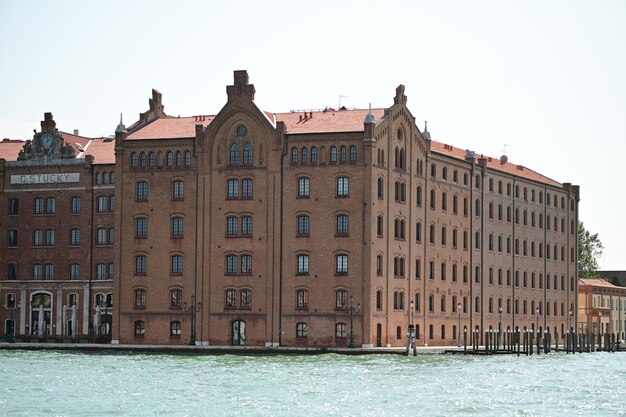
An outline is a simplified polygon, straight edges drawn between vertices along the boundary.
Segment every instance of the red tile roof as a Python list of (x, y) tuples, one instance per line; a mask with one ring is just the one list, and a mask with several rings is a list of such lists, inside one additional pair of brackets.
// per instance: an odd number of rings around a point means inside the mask
[(17, 160), (19, 153), (23, 148), (25, 141), (17, 139), (3, 139), (0, 143), (0, 158), (4, 159), (8, 161), (13, 161)]
[[(519, 177), (539, 182), (558, 187), (562, 187), (563, 185), (526, 167), (507, 162), (506, 163), (502, 163), (499, 158), (494, 158), (481, 155), (476, 155), (477, 159), (482, 157), (487, 159), (487, 167), (490, 169), (502, 172)], [(456, 159), (465, 160), (466, 150), (432, 140), (431, 143), (431, 151), (439, 154), (448, 156)]]
[(81, 147), (85, 147), (91, 139), (86, 137), (80, 136), (65, 132), (59, 131), (59, 133), (66, 143), (72, 146), (74, 150), (77, 155), (81, 152)]
[(157, 119), (129, 135), (126, 140), (162, 139), (168, 139), (191, 138), (195, 137), (195, 125), (201, 124), (205, 127), (213, 120), (214, 116), (202, 115), (203, 116), (181, 117), (176, 118), (170, 117)]
[[(269, 121), (275, 125), (278, 120), (285, 123), (288, 134), (338, 133), (363, 131), (363, 121), (370, 110), (366, 109), (340, 110), (328, 109), (315, 111), (298, 111), (283, 113), (275, 113), (263, 112)], [(128, 136), (126, 140), (191, 138), (195, 136), (195, 124), (201, 124), (206, 127), (216, 116), (194, 116), (192, 117), (170, 117), (157, 119), (149, 124)], [(562, 188), (562, 184), (521, 165), (510, 163), (501, 163), (498, 158), (485, 157), (487, 161), (487, 168), (522, 178)], [(437, 141), (431, 141), (431, 150), (436, 153), (461, 160), (465, 160), (466, 151)], [(371, 110), (378, 123), (383, 117), (385, 111), (384, 107)]]
[[(277, 113), (276, 117), (278, 121), (283, 121), (286, 125), (287, 133), (292, 134), (350, 132), (363, 131), (363, 127), (364, 120), (369, 110), (365, 109), (347, 110), (336, 110), (330, 109), (325, 111), (299, 112)], [(375, 117), (377, 122), (384, 116), (384, 109), (372, 109), (372, 113)]]
[(584, 285), (609, 288), (622, 289), (626, 291), (626, 288), (618, 286), (616, 286), (603, 279), (599, 278), (579, 278), (579, 286)]
[(90, 141), (84, 148), (84, 151), (78, 154), (77, 157), (83, 158), (87, 155), (90, 155), (94, 157), (94, 164), (115, 164), (115, 156), (114, 151), (115, 143), (115, 139), (95, 138)]

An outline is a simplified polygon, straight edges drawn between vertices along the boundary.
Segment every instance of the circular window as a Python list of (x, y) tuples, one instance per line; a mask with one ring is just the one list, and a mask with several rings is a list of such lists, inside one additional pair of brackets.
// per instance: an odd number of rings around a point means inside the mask
[(241, 138), (246, 136), (247, 134), (247, 129), (245, 125), (241, 124), (242, 125), (237, 126), (236, 131), (236, 135)]

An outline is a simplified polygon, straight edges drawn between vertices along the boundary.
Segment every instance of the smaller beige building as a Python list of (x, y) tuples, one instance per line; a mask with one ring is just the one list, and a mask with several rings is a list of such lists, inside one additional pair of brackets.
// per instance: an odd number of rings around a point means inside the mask
[(578, 332), (587, 333), (598, 333), (598, 329), (603, 333), (617, 333), (621, 339), (624, 339), (626, 330), (626, 287), (620, 287), (612, 284), (603, 279), (597, 278), (591, 279), (579, 279), (578, 292)]

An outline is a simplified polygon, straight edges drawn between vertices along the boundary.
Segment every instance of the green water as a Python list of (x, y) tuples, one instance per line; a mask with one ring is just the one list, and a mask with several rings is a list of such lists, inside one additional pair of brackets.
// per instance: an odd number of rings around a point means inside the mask
[(578, 355), (555, 354), (529, 357), (503, 356), (476, 357), (444, 356), (401, 357), (395, 356), (343, 356), (331, 354), (312, 356), (187, 356), (128, 354), (94, 354), (22, 351), (0, 351), (0, 416), (389, 416), (626, 416), (626, 353), (601, 353)]

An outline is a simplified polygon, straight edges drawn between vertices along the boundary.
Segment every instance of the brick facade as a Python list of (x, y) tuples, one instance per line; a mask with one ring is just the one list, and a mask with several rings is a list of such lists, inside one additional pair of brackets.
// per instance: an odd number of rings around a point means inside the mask
[(227, 87), (227, 102), (216, 116), (170, 117), (164, 111), (161, 94), (154, 90), (149, 109), (129, 128), (119, 125), (115, 142), (117, 195), (115, 265), (113, 339), (120, 343), (188, 344), (194, 327), (197, 343), (223, 345), (346, 346), (353, 318), (356, 345), (403, 346), (411, 316), (418, 328), (418, 345), (456, 344), (457, 328), (486, 329), (542, 328), (561, 334), (576, 303), (576, 229), (579, 187), (556, 182), (522, 166), (479, 155), (431, 140), (428, 131), (421, 132), (408, 108), (403, 85), (397, 88), (391, 108), (364, 110), (331, 109), (275, 114), (261, 111), (254, 102), (255, 91), (245, 71), (236, 71), (233, 85)]

